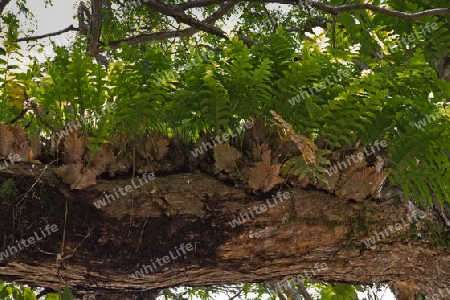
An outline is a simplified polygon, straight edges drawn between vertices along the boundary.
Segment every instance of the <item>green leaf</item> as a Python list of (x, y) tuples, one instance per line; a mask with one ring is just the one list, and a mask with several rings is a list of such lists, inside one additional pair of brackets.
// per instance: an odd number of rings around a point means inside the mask
[(55, 293), (51, 293), (47, 295), (46, 296), (45, 300), (59, 300), (59, 295)]
[(74, 298), (74, 297), (68, 286), (65, 286), (62, 296), (62, 300), (73, 300)]
[(23, 291), (24, 299), (25, 300), (36, 300), (36, 296), (29, 287), (25, 287)]

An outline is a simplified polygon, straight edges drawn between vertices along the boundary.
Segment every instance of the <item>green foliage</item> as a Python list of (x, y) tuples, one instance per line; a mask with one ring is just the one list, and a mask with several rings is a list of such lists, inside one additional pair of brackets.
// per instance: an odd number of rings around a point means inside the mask
[(253, 284), (246, 283), (237, 285), (219, 286), (197, 287), (194, 288), (186, 287), (163, 290), (162, 295), (167, 299), (181, 299), (179, 298), (188, 299), (215, 299), (224, 295), (225, 294), (228, 299), (233, 299), (266, 300), (277, 300), (276, 296), (271, 293), (270, 289), (264, 284)]
[(358, 300), (358, 297), (356, 293), (355, 287), (349, 284), (346, 284), (336, 283), (334, 284), (329, 284), (321, 291), (322, 299), (323, 300)]
[(68, 286), (65, 286), (62, 296), (62, 300), (73, 300), (74, 298), (72, 293)]
[(311, 177), (313, 183), (317, 183), (317, 180), (327, 183), (327, 180), (324, 174), (327, 169), (321, 166), (327, 165), (330, 161), (326, 158), (330, 152), (329, 150), (319, 149), (316, 152), (316, 164), (307, 164), (304, 159), (300, 156), (295, 156), (291, 158), (283, 165), (282, 172), (284, 174), (292, 174), (301, 178), (306, 177)]
[[(30, 287), (24, 286), (19, 285), (14, 283), (10, 283), (6, 284), (5, 282), (0, 281), (0, 299), (25, 300), (35, 300), (38, 298), (35, 296), (41, 293), (37, 290), (42, 290), (42, 288), (31, 289)], [(69, 287), (65, 286), (61, 299), (58, 294), (54, 293), (49, 293), (40, 297), (40, 299), (49, 300), (73, 300), (74, 297)]]
[(59, 300), (59, 295), (54, 293), (49, 293), (51, 294), (46, 295), (45, 300)]
[(437, 224), (429, 220), (425, 219), (424, 221), (426, 225), (426, 230), (425, 230), (419, 234), (424, 236), (425, 238), (435, 245), (439, 246), (443, 249), (450, 249), (450, 233), (445, 225)]
[(221, 83), (217, 80), (212, 72), (208, 72), (203, 78), (204, 84), (202, 85), (202, 89), (200, 93), (201, 99), (200, 105), (203, 107), (202, 111), (202, 115), (205, 119), (207, 123), (212, 125), (217, 131), (223, 126), (227, 125), (229, 122), (228, 118), (232, 115), (231, 110), (229, 106), (229, 102), (228, 95), (226, 90)]
[(0, 188), (0, 198), (7, 199), (16, 196), (17, 191), (16, 188), (15, 181), (12, 179), (8, 179), (1, 183)]
[(22, 286), (14, 284), (5, 284), (4, 282), (0, 282), (0, 299), (26, 300), (36, 300), (36, 296), (35, 291), (34, 291), (29, 287)]

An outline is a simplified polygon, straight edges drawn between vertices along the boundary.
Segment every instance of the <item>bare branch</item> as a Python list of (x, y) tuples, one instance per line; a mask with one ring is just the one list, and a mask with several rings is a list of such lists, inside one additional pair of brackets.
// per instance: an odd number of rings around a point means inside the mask
[[(86, 34), (88, 33), (89, 29), (89, 23), (88, 23), (91, 16), (90, 17), (90, 12), (88, 8), (86, 6), (84, 2), (85, 1), (80, 1), (79, 5), (77, 9), (77, 15), (79, 23), (80, 32)], [(86, 15), (86, 19), (85, 17)]]
[[(422, 18), (427, 16), (438, 15), (446, 15), (450, 14), (450, 8), (437, 8), (415, 13), (409, 13), (386, 9), (372, 4), (347, 4), (339, 6), (333, 6), (310, 0), (308, 5), (310, 6), (324, 12), (330, 13), (335, 15), (341, 12), (361, 10), (368, 10), (376, 12), (382, 14), (396, 17), (404, 19), (414, 20)], [(249, 2), (274, 3), (292, 5), (298, 6), (298, 0), (248, 0)], [(207, 2), (212, 2), (211, 4), (215, 2), (214, 0), (202, 0), (202, 5), (205, 6)]]
[[(227, 34), (221, 29), (213, 26), (212, 24), (225, 14), (239, 2), (238, 0), (230, 1), (225, 2), (217, 11), (203, 21), (198, 20), (186, 14), (179, 6), (163, 4), (155, 0), (149, 0), (143, 3), (156, 11), (161, 13), (172, 17), (179, 23), (183, 23), (189, 25), (197, 31), (203, 31), (215, 35), (226, 38)], [(238, 36), (242, 41), (249, 46), (256, 44), (248, 38), (243, 36)]]
[(176, 5), (179, 9), (184, 10), (195, 8), (208, 6), (214, 4), (221, 4), (225, 1), (221, 0), (195, 0), (184, 3)]
[(400, 18), (405, 19), (414, 20), (422, 18), (427, 16), (438, 15), (443, 15), (450, 14), (450, 8), (440, 8), (432, 9), (421, 12), (413, 13), (409, 13), (392, 10), (387, 9), (377, 6), (370, 4), (349, 4), (338, 6), (330, 6), (322, 3), (311, 1), (311, 6), (322, 11), (330, 13), (335, 15), (341, 12), (349, 11), (362, 10), (368, 10), (383, 14)]
[(79, 28), (74, 28), (73, 25), (70, 25), (70, 26), (62, 30), (55, 32), (37, 36), (24, 37), (20, 38), (17, 39), (17, 42), (28, 41), (32, 41), (37, 40), (48, 37), (55, 36), (62, 34), (66, 32), (75, 31), (79, 31)]
[(153, 41), (163, 40), (173, 38), (181, 37), (190, 36), (194, 34), (200, 30), (191, 27), (183, 30), (157, 32), (148, 34), (143, 34), (138, 36), (130, 37), (115, 41), (111, 41), (109, 45), (113, 49), (120, 48), (121, 43), (125, 43), (128, 45), (136, 45)]
[[(336, 14), (347, 11), (364, 10), (368, 10), (387, 15), (405, 19), (414, 20), (433, 15), (446, 15), (450, 14), (450, 8), (437, 8), (415, 13), (409, 13), (386, 9), (372, 4), (347, 4), (339, 6), (333, 6), (315, 1), (309, 1), (311, 7), (312, 7), (327, 13)], [(182, 4), (178, 4), (176, 7), (182, 10), (193, 8), (205, 7), (211, 5), (220, 3), (224, 1), (212, 0), (194, 0)], [(249, 0), (246, 2), (274, 3), (298, 6), (298, 0)], [(242, 3), (247, 1), (238, 1)]]
[(219, 36), (223, 37), (227, 37), (226, 33), (222, 29), (215, 27), (210, 24), (203, 21), (200, 21), (188, 15), (182, 10), (173, 5), (163, 4), (155, 0), (149, 0), (146, 2), (144, 4), (157, 11), (165, 15), (173, 17), (178, 23), (183, 23), (191, 26), (203, 31)]
[(218, 8), (218, 10), (216, 11), (204, 20), (204, 22), (210, 23), (212, 24), (214, 23), (223, 16), (235, 6), (239, 1), (235, 0), (236, 1), (228, 1)]
[[(135, 45), (145, 43), (152, 41), (165, 40), (165, 39), (181, 37), (190, 36), (202, 30), (222, 37), (226, 37), (226, 33), (220, 29), (211, 25), (223, 16), (234, 7), (234, 5), (240, 1), (234, 0), (236, 1), (227, 1), (212, 14), (204, 20), (200, 21), (188, 16), (182, 11), (179, 9), (173, 9), (174, 6), (170, 6), (159, 3), (154, 3), (157, 1), (152, 1), (151, 3), (147, 2), (150, 5), (155, 5), (163, 14), (170, 13), (171, 16), (176, 15), (183, 15), (188, 18), (185, 23), (183, 20), (182, 22), (192, 26), (192, 27), (183, 30), (165, 31), (157, 32), (126, 38), (116, 41), (111, 41), (110, 45), (113, 50), (119, 48), (121, 43), (124, 42), (129, 45)], [(249, 46), (256, 44), (248, 38), (243, 36), (239, 36), (240, 39)], [(194, 26), (200, 24), (201, 28)]]

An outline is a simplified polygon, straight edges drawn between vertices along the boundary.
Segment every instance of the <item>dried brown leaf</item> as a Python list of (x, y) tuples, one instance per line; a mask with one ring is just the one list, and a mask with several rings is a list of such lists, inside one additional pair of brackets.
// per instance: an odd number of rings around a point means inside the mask
[(63, 183), (70, 184), (71, 189), (80, 189), (78, 190), (84, 189), (91, 185), (96, 184), (95, 178), (99, 174), (92, 168), (83, 171), (84, 167), (81, 163), (75, 163), (77, 164), (63, 165), (55, 170), (55, 174), (62, 179)]
[(63, 165), (55, 170), (55, 174), (62, 179), (63, 182), (70, 185), (76, 183), (80, 178), (81, 171), (83, 167), (84, 166), (80, 163), (75, 163), (77, 164)]
[(338, 188), (335, 194), (340, 198), (348, 200), (352, 199), (356, 201), (361, 201), (367, 198), (372, 195), (376, 198), (379, 197), (379, 193), (383, 185), (385, 180), (389, 174), (389, 171), (385, 171), (377, 172), (375, 167), (370, 167), (368, 168), (360, 169), (355, 172), (348, 178), (343, 185)]
[(264, 182), (264, 187), (261, 189), (265, 192), (267, 192), (271, 190), (275, 186), (284, 182), (284, 179), (277, 175), (280, 173), (281, 165), (282, 164), (273, 164), (275, 165), (271, 165)]
[(19, 144), (28, 141), (27, 134), (25, 130), (25, 128), (18, 126), (9, 126), (8, 125), (9, 129), (13, 135), (15, 140), (14, 142)]
[(249, 179), (248, 184), (255, 190), (262, 190), (263, 192), (267, 192), (271, 190), (275, 186), (284, 182), (284, 180), (282, 177), (278, 176), (281, 168), (281, 164), (270, 165), (270, 158), (271, 150), (267, 150), (262, 154), (263, 162), (257, 162), (254, 168), (250, 168), (249, 173)]
[(80, 180), (77, 182), (71, 185), (71, 189), (76, 189), (81, 190), (86, 188), (92, 185), (96, 184), (96, 180), (95, 180), (98, 174), (94, 168), (89, 168), (84, 171), (84, 172), (80, 174)]
[(261, 156), (262, 161), (267, 165), (270, 166), (271, 160), (271, 150), (269, 149), (265, 151), (264, 151)]
[(249, 179), (248, 183), (250, 187), (254, 190), (258, 190), (262, 189), (267, 172), (267, 166), (263, 162), (260, 162), (256, 163), (254, 168), (250, 168), (249, 173)]
[(98, 174), (100, 174), (106, 171), (108, 166), (115, 158), (112, 146), (104, 144), (101, 145), (102, 149), (103, 150), (95, 152), (95, 153), (92, 163), (94, 169), (95, 169)]
[(33, 158), (31, 158), (33, 154), (32, 155), (32, 150), (29, 146), (27, 141), (25, 141), (19, 144), (15, 143), (13, 145), (14, 154), (18, 154), (21, 162), (28, 162)]
[(84, 139), (79, 136), (79, 132), (75, 130), (75, 131), (71, 132), (67, 138), (65, 139), (63, 144), (64, 146), (64, 161), (67, 163), (75, 163), (81, 161), (85, 150), (85, 147), (86, 143)]
[(315, 154), (317, 147), (313, 141), (309, 139), (305, 136), (297, 134), (292, 126), (288, 123), (272, 109), (271, 112), (275, 119), (279, 122), (291, 133), (290, 136), (291, 140), (296, 144), (298, 148), (301, 152), (304, 159), (307, 164), (314, 164), (316, 156)]
[(235, 162), (239, 159), (240, 159), (242, 155), (241, 154), (238, 150), (233, 147), (228, 145), (229, 144), (219, 144), (214, 149), (214, 157), (216, 162), (215, 165), (219, 170), (224, 170), (224, 171), (229, 173), (235, 170)]
[(41, 145), (39, 141), (40, 140), (35, 137), (31, 139), (29, 144), (31, 148), (32, 154), (31, 160), (32, 159), (36, 158), (42, 155), (42, 150)]
[(160, 161), (161, 160), (162, 160), (169, 150), (169, 142), (168, 140), (163, 138), (164, 139), (159, 139), (156, 143), (156, 160)]
[(0, 158), (4, 158), (11, 154), (12, 145), (14, 141), (14, 137), (12, 133), (10, 131), (7, 126), (0, 124)]

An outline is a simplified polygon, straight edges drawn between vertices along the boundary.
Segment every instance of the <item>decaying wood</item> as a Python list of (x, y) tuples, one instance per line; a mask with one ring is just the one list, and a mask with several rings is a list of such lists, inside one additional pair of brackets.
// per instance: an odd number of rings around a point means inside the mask
[[(30, 188), (42, 172), (43, 166), (21, 165), (15, 164), (0, 173), (0, 179), (14, 178), (18, 191), (14, 197), (0, 199), (3, 209), (3, 217), (0, 221), (2, 231), (0, 251), (4, 250), (16, 240), (28, 237), (45, 224), (56, 224), (60, 230), (54, 234), (6, 260), (0, 261), (0, 279), (59, 289), (60, 281), (68, 284), (78, 295), (95, 294), (97, 299), (125, 299), (138, 299), (139, 295), (178, 285), (194, 286), (243, 282), (265, 282), (296, 276), (305, 272), (317, 280), (369, 284), (375, 282), (405, 283), (429, 294), (450, 283), (450, 257), (447, 251), (437, 248), (424, 238), (417, 235), (412, 225), (368, 248), (362, 243), (375, 231), (380, 232), (411, 214), (411, 205), (406, 205), (394, 191), (388, 190), (379, 201), (367, 200), (356, 203), (342, 200), (324, 191), (299, 189), (282, 186), (279, 192), (288, 193), (290, 197), (275, 205), (273, 198), (277, 191), (261, 195), (249, 194), (235, 186), (202, 173), (156, 174), (156, 178), (99, 209), (93, 203), (105, 193), (110, 194), (131, 184), (131, 176), (125, 175), (120, 179), (97, 178), (97, 184), (83, 190), (71, 190), (52, 173), (57, 167), (49, 166), (31, 192)], [(194, 249), (139, 279), (132, 278), (132, 273), (157, 258), (162, 258), (184, 243), (192, 243)], [(249, 210), (269, 201), (273, 206), (251, 218)], [(229, 223), (241, 213), (249, 213), (249, 220), (234, 228)], [(311, 271), (316, 263), (326, 263), (328, 267), (313, 275)], [(425, 219), (433, 219), (433, 212), (426, 212), (425, 217), (416, 224), (419, 233)], [(57, 260), (57, 253), (61, 253), (63, 230), (65, 227), (65, 241), (61, 260)], [(65, 224), (66, 202), (68, 211)]]

